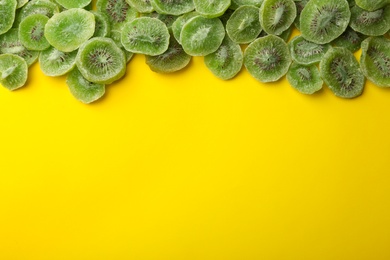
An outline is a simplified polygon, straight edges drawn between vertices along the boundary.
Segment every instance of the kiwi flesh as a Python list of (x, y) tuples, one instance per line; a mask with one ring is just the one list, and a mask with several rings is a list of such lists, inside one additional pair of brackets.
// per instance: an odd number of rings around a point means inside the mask
[(290, 52), (293, 60), (297, 63), (307, 65), (319, 63), (322, 58), (327, 51), (331, 46), (328, 44), (319, 44), (311, 42), (306, 40), (300, 35), (293, 38), (288, 44), (290, 48)]
[(291, 63), (291, 58), (290, 54), (289, 49), (285, 41), (279, 37), (274, 35), (268, 35), (257, 39), (250, 44), (248, 46), (245, 50), (244, 55), (244, 64), (247, 70), (253, 77), (261, 82), (273, 82), (278, 80), (286, 74)]
[(51, 46), (50, 48), (41, 52), (39, 56), (39, 63), (41, 70), (45, 75), (54, 77), (55, 76), (59, 76), (64, 75), (70, 71), (75, 67), (76, 61), (77, 50), (70, 52), (63, 52), (58, 50)]
[(0, 35), (5, 33), (10, 29), (11, 29), (14, 22), (17, 4), (17, 0), (3, 0), (1, 1), (0, 2)]
[(364, 86), (365, 82), (365, 78), (360, 67), (358, 62), (352, 53), (352, 52), (345, 48), (339, 47), (335, 47), (329, 49), (321, 61), (319, 66), (320, 70), (320, 74), (322, 78), (331, 91), (337, 96), (343, 98), (353, 98), (359, 96), (363, 91)]
[(87, 6), (91, 3), (91, 0), (55, 0), (56, 2), (62, 6), (67, 9), (76, 8), (83, 8)]
[(331, 42), (343, 33), (349, 24), (351, 14), (347, 0), (310, 0), (303, 9), (300, 16), (300, 28), (302, 36), (307, 40), (319, 44), (323, 44)]
[(385, 7), (378, 9), (374, 11), (368, 11), (361, 8), (357, 6), (351, 7), (351, 14), (350, 27), (356, 31), (368, 36), (379, 36), (383, 35), (390, 30), (390, 5), (385, 6)]
[(293, 61), (287, 73), (286, 77), (291, 86), (295, 89), (304, 94), (312, 94), (322, 89), (323, 84), (323, 80), (321, 78), (320, 73), (316, 65), (305, 65), (294, 62)]
[(231, 0), (193, 0), (195, 6), (195, 10), (204, 17), (211, 18), (218, 17), (222, 15), (229, 7), (231, 4)]
[(106, 14), (110, 22), (111, 28), (117, 30), (121, 30), (124, 25), (132, 20), (138, 16), (138, 12), (133, 8), (124, 0), (97, 0), (96, 7), (98, 11)]
[(108, 37), (110, 34), (111, 28), (109, 20), (107, 15), (98, 11), (90, 11), (95, 17), (95, 29), (93, 37)]
[(264, 0), (264, 1), (260, 8), (260, 22), (263, 29), (265, 31), (269, 34), (280, 35), (284, 31), (288, 29), (294, 21), (296, 16), (296, 8), (295, 4), (293, 0)]
[(195, 7), (194, 4), (193, 0), (150, 0), (152, 6), (156, 12), (163, 14), (175, 15), (179, 15), (193, 11)]
[(84, 43), (79, 49), (76, 58), (76, 64), (81, 73), (88, 81), (103, 84), (109, 84), (121, 78), (126, 73), (126, 61), (124, 52), (118, 47), (112, 39), (101, 37), (95, 37)]
[(12, 54), (0, 54), (0, 85), (1, 85), (9, 90), (14, 90), (24, 86), (27, 80), (28, 72), (28, 68), (27, 64), (25, 60), (19, 56)]
[(41, 51), (46, 49), (50, 47), (49, 43), (46, 39), (44, 32), (45, 25), (49, 19), (47, 16), (40, 14), (34, 14), (27, 17), (20, 23), (19, 28), (19, 38), (21, 42), (27, 49), (32, 50)]
[(355, 0), (356, 4), (356, 5), (365, 10), (370, 11), (374, 11), (384, 7), (387, 5), (390, 5), (390, 0), (374, 0), (376, 1), (370, 0)]
[(346, 48), (352, 52), (354, 52), (358, 51), (361, 47), (361, 42), (368, 37), (364, 35), (358, 32), (357, 32), (350, 27), (347, 27), (347, 28), (342, 35), (331, 42), (332, 45), (336, 47), (344, 47)]
[(380, 37), (369, 37), (362, 42), (361, 45), (362, 51), (360, 59), (360, 65), (365, 76), (372, 82), (376, 85), (380, 87), (390, 87), (390, 40), (382, 36)]
[(55, 14), (60, 12), (58, 5), (56, 3), (46, 0), (31, 0), (33, 1), (29, 1), (26, 5), (21, 8), (16, 17), (15, 20), (13, 27), (18, 27), (21, 21), (30, 15), (35, 14), (41, 14), (46, 16), (50, 18), (51, 17)]
[(154, 11), (154, 10), (151, 4), (150, 0), (126, 0), (126, 1), (129, 5), (140, 13), (150, 13)]
[(183, 29), (184, 24), (190, 20), (192, 18), (199, 15), (197, 12), (189, 12), (178, 17), (172, 24), (172, 32), (174, 37), (176, 38), (177, 42), (181, 44), (180, 38), (182, 27)]

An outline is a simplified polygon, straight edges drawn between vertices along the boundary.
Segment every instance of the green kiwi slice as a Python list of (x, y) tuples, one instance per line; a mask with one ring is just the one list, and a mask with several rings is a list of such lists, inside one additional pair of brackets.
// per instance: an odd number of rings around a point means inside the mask
[(37, 59), (39, 54), (39, 51), (34, 51), (26, 49), (22, 44), (19, 39), (19, 30), (15, 28), (11, 28), (8, 32), (2, 35), (0, 35), (0, 53), (7, 54), (14, 54), (19, 56), (26, 60), (28, 66), (32, 65)]
[(352, 52), (345, 48), (339, 47), (333, 47), (335, 48), (330, 48), (324, 56), (319, 65), (320, 69), (320, 74), (322, 78), (331, 91), (337, 96), (343, 98), (353, 98), (359, 96), (363, 91), (364, 86), (365, 82), (365, 78), (361, 70), (358, 62), (352, 53)]
[(286, 43), (289, 41), (290, 37), (292, 34), (293, 30), (293, 26), (291, 25), (288, 29), (284, 31), (279, 35), (278, 36), (283, 39)]
[(164, 14), (176, 15), (176, 16), (193, 11), (195, 7), (193, 1), (194, 0), (150, 0), (151, 4), (155, 11), (159, 13)]
[(172, 27), (172, 31), (173, 35), (177, 41), (177, 42), (181, 44), (180, 38), (181, 34), (181, 31), (186, 22), (187, 22), (192, 18), (199, 15), (197, 12), (190, 12), (180, 16), (173, 22)]
[(39, 51), (44, 50), (50, 47), (49, 43), (44, 35), (44, 30), (45, 26), (49, 19), (47, 16), (40, 14), (34, 14), (27, 17), (20, 23), (19, 28), (19, 37), (20, 41), (27, 49), (31, 50), (35, 50)]
[(80, 47), (76, 57), (76, 64), (82, 75), (89, 81), (102, 84), (109, 84), (121, 78), (126, 73), (126, 61), (124, 52), (118, 47), (112, 39), (101, 37), (95, 37), (86, 42)]
[(368, 36), (379, 36), (383, 35), (390, 30), (390, 5), (386, 6), (386, 7), (372, 11), (367, 11), (357, 6), (351, 7), (351, 13), (350, 26), (356, 31)]
[(189, 63), (191, 59), (191, 56), (185, 53), (182, 47), (176, 40), (174, 37), (170, 37), (170, 41), (168, 49), (162, 54), (154, 56), (145, 55), (146, 63), (150, 68), (153, 71), (160, 73), (170, 73), (178, 71), (186, 67)]
[(135, 19), (124, 26), (122, 32), (121, 37), (121, 41), (124, 48), (129, 51), (135, 53), (139, 53), (152, 56), (161, 54), (165, 52), (168, 48), (170, 35), (167, 26), (163, 22), (156, 18), (145, 17), (141, 17)]
[(225, 36), (225, 29), (221, 21), (217, 18), (207, 18), (200, 16), (196, 16), (189, 20), (183, 27), (181, 33), (181, 43), (186, 53), (193, 56), (204, 56), (214, 52), (218, 49), (222, 42)]
[(296, 8), (295, 4), (293, 0), (264, 0), (264, 1), (260, 8), (260, 22), (263, 29), (265, 31), (269, 34), (280, 35), (284, 31), (288, 29), (294, 21), (296, 14)]
[(91, 82), (84, 78), (84, 77), (76, 67), (67, 76), (66, 82), (71, 93), (75, 98), (83, 103), (88, 104), (93, 102), (101, 98), (105, 93), (105, 85), (103, 84), (95, 83)]
[(86, 10), (79, 8), (73, 8), (54, 15), (50, 18), (46, 24), (44, 32), (48, 42), (57, 49), (64, 52), (70, 52), (77, 49), (82, 44), (87, 40), (92, 37), (95, 31), (95, 19), (94, 15), (90, 12)]
[(319, 63), (322, 58), (329, 48), (330, 48), (330, 44), (319, 44), (311, 42), (306, 40), (300, 35), (293, 38), (289, 43), (290, 51), (292, 59), (297, 63), (307, 65)]
[(216, 52), (209, 54), (204, 57), (204, 61), (208, 69), (216, 76), (221, 79), (226, 80), (230, 79), (236, 76), (240, 71), (242, 67), (243, 63), (243, 54), (239, 44), (234, 42), (226, 35), (222, 43)]
[(11, 29), (14, 22), (17, 4), (17, 0), (1, 0), (0, 3), (0, 35), (5, 33), (10, 29)]
[(294, 0), (294, 2), (296, 6), (296, 17), (294, 21), (294, 24), (297, 29), (300, 30), (300, 16), (303, 9), (309, 0)]
[(63, 7), (67, 9), (76, 8), (83, 8), (87, 6), (91, 3), (91, 0), (54, 0)]
[(244, 53), (244, 64), (247, 70), (253, 77), (261, 82), (273, 82), (278, 80), (286, 74), (291, 63), (291, 58), (290, 54), (289, 49), (286, 42), (278, 36), (272, 35), (268, 35), (257, 39), (250, 44), (249, 44)]
[(195, 10), (200, 14), (205, 17), (210, 18), (218, 17), (222, 15), (229, 7), (231, 3), (231, 0), (193, 0), (195, 6)]
[(179, 16), (170, 15), (162, 14), (155, 12), (150, 13), (142, 14), (141, 18), (142, 17), (147, 17), (156, 18), (163, 22), (167, 27), (170, 33), (171, 31), (172, 33), (172, 26), (175, 21)]
[(355, 52), (361, 48), (361, 42), (368, 37), (364, 35), (355, 31), (350, 27), (347, 27), (343, 34), (331, 42), (332, 45), (336, 47), (344, 47), (351, 51), (351, 52)]
[(14, 90), (24, 86), (27, 80), (28, 71), (28, 67), (26, 61), (22, 58), (16, 55), (12, 54), (0, 54), (0, 84), (9, 90)]
[(302, 36), (307, 40), (313, 42), (320, 44), (328, 43), (340, 36), (346, 29), (350, 20), (351, 14), (347, 0), (310, 0), (303, 9), (300, 16), (300, 28)]
[(51, 46), (50, 48), (41, 52), (39, 56), (39, 63), (41, 70), (45, 75), (54, 77), (55, 76), (59, 76), (64, 75), (70, 71), (75, 67), (76, 61), (77, 50), (70, 52), (63, 52), (58, 50)]
[(231, 0), (231, 6), (229, 8), (234, 10), (241, 6), (245, 5), (249, 5), (253, 6), (260, 7), (264, 0)]
[(15, 19), (14, 27), (18, 27), (21, 21), (30, 15), (35, 14), (41, 14), (46, 16), (50, 18), (51, 17), (55, 14), (60, 12), (58, 5), (56, 3), (46, 0), (31, 0), (33, 1), (29, 1), (26, 5), (21, 8), (19, 13), (18, 14)]
[(109, 20), (107, 15), (101, 12), (97, 11), (90, 11), (95, 17), (95, 29), (93, 37), (107, 37), (110, 35), (111, 27)]
[(286, 75), (286, 77), (291, 86), (297, 90), (301, 93), (306, 94), (312, 94), (322, 89), (323, 81), (321, 78), (320, 73), (316, 65), (304, 65), (294, 62), (293, 61)]
[(120, 49), (124, 52), (126, 59), (127, 63), (131, 60), (134, 54), (135, 53), (126, 50), (123, 46), (121, 40), (121, 36), (122, 32), (118, 30), (113, 30), (111, 31), (111, 35), (110, 37)]
[(150, 13), (154, 11), (154, 10), (151, 4), (150, 0), (126, 0), (126, 1), (129, 5), (140, 13)]
[(381, 36), (382, 37), (369, 37), (363, 41), (362, 41), (361, 45), (362, 51), (360, 59), (360, 65), (363, 72), (366, 77), (376, 85), (380, 87), (390, 87), (390, 40), (386, 38)]
[(368, 11), (374, 11), (384, 7), (390, 4), (390, 0), (374, 0), (376, 1), (370, 0), (355, 0), (357, 6)]
[(121, 30), (124, 25), (132, 20), (138, 16), (138, 12), (133, 8), (124, 0), (97, 0), (96, 5), (98, 11), (106, 14), (108, 17), (111, 24), (111, 28), (117, 30)]
[(229, 37), (235, 42), (241, 44), (246, 44), (251, 42), (256, 39), (262, 30), (259, 19), (259, 8), (252, 6), (241, 6), (236, 9), (229, 19), (226, 24), (226, 31)]

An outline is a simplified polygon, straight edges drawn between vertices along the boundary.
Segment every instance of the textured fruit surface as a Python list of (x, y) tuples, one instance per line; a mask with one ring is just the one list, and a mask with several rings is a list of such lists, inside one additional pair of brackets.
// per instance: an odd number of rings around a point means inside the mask
[(260, 24), (259, 17), (259, 8), (252, 6), (242, 6), (237, 8), (228, 20), (226, 26), (226, 31), (230, 38), (235, 42), (240, 44), (244, 44), (252, 42), (260, 33), (262, 29)]
[(9, 90), (14, 90), (24, 86), (27, 80), (28, 71), (28, 67), (26, 61), (22, 58), (16, 55), (12, 54), (0, 54), (0, 84)]
[(129, 51), (135, 53), (139, 53), (149, 55), (159, 55), (165, 52), (168, 48), (170, 35), (167, 26), (163, 22), (156, 18), (144, 17), (140, 17), (142, 18), (137, 18), (125, 25), (122, 31), (121, 37), (121, 41), (124, 48)]
[(50, 47), (49, 43), (46, 39), (44, 33), (44, 29), (46, 24), (49, 19), (47, 16), (40, 14), (35, 14), (27, 17), (20, 23), (19, 28), (19, 39), (26, 48), (30, 50), (35, 50), (39, 51), (44, 50)]
[(296, 36), (289, 42), (290, 52), (293, 60), (298, 63), (307, 65), (312, 64), (319, 63), (323, 56), (330, 47), (330, 44), (317, 44), (306, 40), (301, 36)]
[(341, 35), (333, 41), (331, 43), (333, 46), (338, 47), (344, 47), (351, 51), (351, 52), (355, 52), (361, 48), (361, 43), (367, 36), (364, 35), (355, 31), (350, 27), (347, 27), (347, 28), (342, 35)]
[(67, 9), (76, 8), (81, 8), (85, 7), (91, 3), (91, 0), (55, 0), (56, 2), (62, 6)]
[(337, 96), (343, 98), (353, 98), (359, 96), (363, 91), (365, 80), (364, 76), (361, 70), (358, 62), (351, 52), (345, 48), (336, 47), (328, 50), (324, 56), (320, 63), (320, 73), (322, 78), (332, 92)]
[(264, 0), (264, 1), (260, 8), (260, 22), (263, 29), (265, 31), (269, 34), (280, 35), (283, 31), (287, 30), (294, 21), (296, 17), (296, 8), (295, 4), (293, 0)]
[(150, 2), (150, 0), (126, 0), (126, 1), (129, 5), (140, 13), (149, 13), (153, 11), (153, 8)]
[(0, 3), (0, 35), (5, 33), (6, 32), (11, 28), (15, 18), (15, 13), (17, 5), (17, 1), (15, 0), (1, 0)]
[(314, 65), (304, 65), (293, 62), (290, 67), (287, 73), (286, 77), (291, 86), (300, 92), (304, 94), (312, 94), (322, 89), (323, 81), (321, 78), (318, 68)]
[(287, 73), (291, 60), (290, 53), (287, 44), (279, 36), (269, 35), (264, 37), (259, 38), (251, 43), (246, 49), (244, 53), (244, 64), (249, 73), (256, 79), (262, 82), (270, 82), (277, 81)]
[(77, 8), (73, 8), (75, 9), (70, 9), (57, 14), (53, 15), (46, 24), (44, 33), (49, 43), (57, 49), (64, 52), (70, 52), (80, 47), (80, 45), (93, 36), (95, 29), (95, 18), (93, 14), (83, 9)]
[(383, 35), (390, 30), (390, 5), (385, 7), (374, 11), (367, 11), (357, 6), (351, 7), (351, 13), (350, 26), (356, 31), (368, 36), (378, 36)]
[(222, 42), (225, 35), (225, 30), (223, 25), (221, 21), (217, 18), (206, 18), (201, 16), (197, 16), (189, 20), (183, 27), (181, 34), (181, 41), (183, 48), (185, 52), (193, 56), (204, 56), (209, 54), (217, 50)]
[(66, 74), (74, 68), (76, 60), (77, 50), (70, 52), (63, 52), (58, 50), (51, 46), (50, 48), (41, 52), (39, 56), (39, 63), (41, 70), (45, 75), (50, 76), (60, 76)]
[(230, 0), (193, 0), (195, 6), (195, 10), (200, 14), (205, 17), (210, 18), (218, 17), (222, 15), (228, 8), (230, 6), (231, 2)]
[(192, 18), (199, 15), (197, 12), (190, 12), (180, 16), (173, 22), (172, 26), (172, 30), (173, 34), (176, 39), (178, 43), (181, 43), (180, 39), (181, 35), (181, 31), (185, 23), (189, 21)]
[(370, 0), (355, 0), (357, 6), (368, 11), (374, 11), (384, 7), (387, 5), (390, 5), (390, 0), (374, 0), (376, 1)]
[(194, 10), (195, 6), (194, 5), (193, 0), (150, 0), (151, 4), (155, 11), (162, 14), (179, 15), (190, 12), (190, 11)]
[(97, 0), (96, 4), (97, 10), (107, 15), (111, 24), (112, 29), (121, 30), (122, 27), (128, 22), (132, 20), (138, 16), (138, 12), (133, 8), (124, 0)]

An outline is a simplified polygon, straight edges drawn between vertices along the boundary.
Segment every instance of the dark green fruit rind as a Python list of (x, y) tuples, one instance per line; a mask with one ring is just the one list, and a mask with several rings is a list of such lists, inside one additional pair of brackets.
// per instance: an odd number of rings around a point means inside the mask
[(359, 96), (363, 91), (364, 86), (365, 82), (365, 78), (361, 70), (358, 62), (354, 56), (350, 51), (345, 48), (336, 47), (328, 50), (328, 51), (324, 56), (320, 63), (320, 73), (322, 78), (331, 91), (337, 96), (343, 98), (353, 98)]
[(286, 77), (291, 86), (297, 90), (301, 93), (306, 94), (312, 94), (322, 89), (323, 81), (321, 78), (320, 73), (318, 69), (315, 65), (304, 65), (293, 62), (290, 67), (287, 73)]

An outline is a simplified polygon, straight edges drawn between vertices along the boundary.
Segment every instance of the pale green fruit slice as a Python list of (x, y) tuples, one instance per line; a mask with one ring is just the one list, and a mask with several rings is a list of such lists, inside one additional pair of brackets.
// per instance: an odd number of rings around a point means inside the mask
[(27, 49), (32, 50), (41, 51), (46, 49), (50, 47), (49, 43), (46, 39), (44, 34), (44, 30), (45, 26), (49, 19), (47, 16), (40, 14), (34, 14), (27, 17), (20, 23), (19, 28), (19, 37), (20, 41)]
[(355, 0), (357, 6), (368, 11), (374, 11), (384, 7), (387, 5), (390, 5), (390, 0)]
[(67, 77), (66, 82), (71, 93), (75, 98), (83, 103), (88, 104), (93, 102), (101, 98), (105, 93), (105, 85), (91, 82), (84, 78), (77, 68), (75, 68), (69, 73)]
[(0, 0), (0, 35), (6, 33), (12, 26), (15, 18), (15, 14), (17, 5), (17, 1), (15, 0)]
[(264, 0), (264, 1), (260, 8), (260, 22), (263, 29), (265, 31), (269, 34), (279, 35), (288, 29), (294, 21), (296, 17), (296, 8), (295, 4), (293, 0)]
[(98, 11), (103, 13), (107, 15), (111, 24), (111, 28), (114, 30), (121, 30), (124, 25), (132, 20), (138, 16), (138, 12), (133, 8), (124, 0), (97, 0), (96, 5)]
[(193, 0), (150, 0), (151, 4), (155, 11), (162, 14), (177, 15), (179, 15), (193, 11), (195, 7), (194, 6)]
[(150, 13), (154, 11), (154, 10), (151, 4), (150, 0), (126, 0), (126, 1), (129, 5), (140, 13)]
[(200, 14), (205, 17), (210, 18), (218, 17), (222, 15), (229, 7), (231, 3), (231, 0), (193, 0), (195, 5), (195, 10)]
[(12, 54), (0, 54), (0, 85), (1, 85), (9, 90), (14, 90), (24, 86), (27, 80), (28, 71), (28, 67), (26, 61), (22, 58), (16, 55)]
[(297, 90), (301, 93), (306, 94), (312, 94), (322, 89), (323, 84), (323, 80), (321, 78), (318, 68), (314, 65), (304, 65), (293, 62), (290, 67), (287, 73), (286, 77), (291, 86)]
[(131, 60), (134, 55), (135, 54), (131, 52), (126, 50), (123, 46), (121, 40), (121, 36), (122, 32), (118, 30), (113, 30), (111, 31), (111, 35), (110, 37), (115, 43), (125, 54), (127, 63)]
[(56, 2), (62, 6), (67, 9), (76, 8), (83, 8), (87, 6), (91, 3), (91, 0), (55, 0)]
[(204, 56), (214, 52), (218, 49), (222, 42), (225, 36), (225, 30), (223, 25), (221, 21), (217, 18), (207, 18), (200, 16), (196, 16), (188, 21), (183, 27), (181, 33), (181, 43), (186, 53), (193, 56)]
[(174, 21), (172, 25), (172, 29), (173, 35), (177, 41), (177, 42), (181, 44), (180, 38), (181, 32), (182, 29), (186, 22), (187, 22), (192, 18), (199, 15), (197, 12), (190, 12), (180, 16)]
[(288, 43), (290, 50), (291, 55), (293, 60), (297, 63), (307, 65), (319, 63), (327, 51), (331, 46), (328, 44), (319, 44), (311, 42), (306, 40), (300, 35), (295, 37)]
[(59, 8), (57, 4), (48, 0), (31, 0), (33, 1), (29, 1), (26, 5), (21, 8), (17, 15), (15, 19), (14, 27), (18, 27), (21, 21), (27, 17), (33, 14), (41, 14), (46, 16), (50, 18), (51, 17), (55, 14), (60, 12)]
[(379, 36), (383, 35), (390, 30), (390, 5), (387, 6), (374, 11), (370, 11), (364, 10), (357, 6), (351, 7), (351, 12), (350, 27), (354, 30), (368, 36)]
[(44, 33), (48, 42), (57, 49), (64, 52), (70, 52), (80, 47), (80, 45), (93, 36), (95, 29), (95, 19), (94, 15), (90, 12), (86, 10), (79, 8), (73, 8), (54, 15), (50, 18), (46, 24)]
[(45, 75), (54, 77), (55, 76), (59, 76), (64, 75), (70, 71), (75, 67), (76, 61), (77, 50), (70, 52), (63, 52), (58, 50), (51, 46), (50, 48), (41, 52), (39, 56), (39, 63), (41, 70)]
[(95, 31), (93, 37), (107, 37), (110, 35), (111, 27), (109, 20), (107, 15), (98, 11), (90, 11), (95, 17)]

